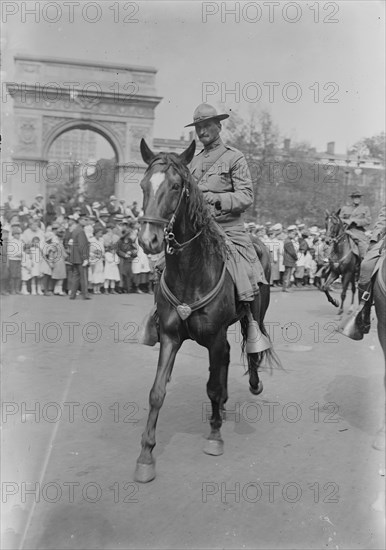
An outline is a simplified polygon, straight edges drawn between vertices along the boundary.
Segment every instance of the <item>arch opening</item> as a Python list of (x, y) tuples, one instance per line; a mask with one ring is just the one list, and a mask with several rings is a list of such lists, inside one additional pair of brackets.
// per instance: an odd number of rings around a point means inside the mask
[(118, 153), (114, 143), (100, 131), (87, 124), (79, 124), (68, 129), (56, 132), (55, 136), (50, 140), (45, 156), (47, 160), (46, 173), (46, 192), (47, 198), (52, 195), (59, 199), (63, 199), (70, 202), (77, 200), (80, 195), (84, 195), (89, 202), (100, 201), (104, 202), (114, 193), (116, 180), (116, 170), (118, 162)]

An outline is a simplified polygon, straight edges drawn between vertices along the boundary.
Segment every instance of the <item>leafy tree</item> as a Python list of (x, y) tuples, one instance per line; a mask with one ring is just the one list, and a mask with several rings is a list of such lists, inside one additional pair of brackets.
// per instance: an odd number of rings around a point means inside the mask
[(381, 132), (381, 133), (368, 138), (363, 138), (359, 141), (353, 145), (349, 152), (353, 154), (358, 154), (363, 158), (370, 157), (378, 159), (384, 164), (385, 162), (385, 152), (386, 148), (385, 137), (385, 132)]
[(109, 197), (114, 193), (116, 160), (114, 159), (101, 159), (97, 161), (94, 173), (85, 174), (85, 187), (88, 199), (92, 202), (95, 201), (104, 202), (108, 201)]

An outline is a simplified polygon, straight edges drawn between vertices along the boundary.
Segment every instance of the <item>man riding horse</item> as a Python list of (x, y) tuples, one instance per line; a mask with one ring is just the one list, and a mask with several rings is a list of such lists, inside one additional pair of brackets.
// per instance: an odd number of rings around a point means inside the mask
[[(251, 302), (259, 292), (259, 284), (267, 284), (263, 269), (249, 235), (245, 230), (243, 213), (253, 203), (253, 187), (250, 172), (244, 155), (238, 150), (223, 143), (220, 137), (221, 121), (229, 117), (229, 114), (218, 114), (215, 108), (209, 104), (203, 103), (195, 109), (192, 122), (185, 127), (194, 126), (198, 137), (205, 148), (190, 163), (190, 170), (210, 207), (215, 220), (223, 231), (225, 240), (229, 251), (227, 263), (227, 268), (235, 284), (238, 302)], [(156, 337), (157, 315), (155, 309), (144, 324), (144, 330), (141, 340), (145, 345), (153, 345), (160, 339)], [(158, 265), (158, 271), (162, 270), (164, 265)]]
[(367, 250), (368, 242), (365, 233), (371, 222), (371, 216), (369, 207), (361, 204), (362, 193), (356, 190), (349, 195), (352, 199), (352, 204), (343, 206), (340, 210), (339, 215), (343, 222), (345, 222), (347, 226), (346, 232), (350, 235), (358, 246), (359, 256), (360, 260), (362, 260)]
[(369, 333), (371, 323), (370, 318), (372, 302), (372, 289), (373, 283), (372, 279), (374, 271), (381, 256), (385, 251), (386, 219), (386, 207), (384, 204), (380, 211), (370, 238), (370, 243), (361, 264), (358, 285), (360, 305), (359, 310), (354, 313), (354, 330), (350, 330), (353, 325), (353, 317), (351, 316), (347, 319), (341, 327), (341, 332), (346, 335), (355, 340), (362, 339), (364, 334)]

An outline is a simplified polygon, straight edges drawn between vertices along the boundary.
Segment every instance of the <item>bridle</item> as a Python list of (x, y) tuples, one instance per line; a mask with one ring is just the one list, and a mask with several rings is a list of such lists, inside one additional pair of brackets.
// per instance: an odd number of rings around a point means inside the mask
[[(336, 245), (346, 236), (348, 236), (345, 230), (345, 229), (343, 222), (342, 224), (340, 218), (336, 215), (329, 215), (328, 218), (333, 220), (335, 219), (341, 228), (342, 232), (337, 234), (335, 237), (329, 236), (331, 243)], [(334, 264), (335, 269), (339, 269), (340, 264), (342, 264), (350, 254), (352, 250), (350, 250), (339, 260), (339, 262), (333, 261), (335, 260), (331, 257), (330, 259), (330, 263)], [(331, 256), (334, 254), (331, 251)]]
[(190, 194), (189, 187), (187, 186), (188, 176), (187, 167), (185, 174), (182, 172), (181, 167), (175, 160), (169, 157), (162, 157), (156, 156), (149, 164), (145, 172), (145, 175), (155, 164), (165, 165), (165, 169), (160, 173), (166, 173), (172, 165), (183, 181), (183, 184), (176, 207), (170, 219), (170, 220), (160, 217), (143, 216), (138, 221), (141, 223), (151, 223), (165, 226), (164, 227), (164, 238), (166, 242), (166, 253), (171, 255), (180, 252), (189, 245), (201, 234), (202, 230), (199, 231), (194, 237), (183, 243), (179, 243), (176, 239), (173, 230), (177, 215), (184, 196), (188, 201)]
[(340, 224), (340, 219), (335, 215), (329, 215), (328, 218), (331, 219), (336, 219), (338, 224), (342, 227), (343, 231), (339, 234), (339, 232), (335, 237), (329, 236), (331, 235), (326, 235), (332, 243), (338, 243), (346, 234), (346, 232), (344, 230), (344, 226)]

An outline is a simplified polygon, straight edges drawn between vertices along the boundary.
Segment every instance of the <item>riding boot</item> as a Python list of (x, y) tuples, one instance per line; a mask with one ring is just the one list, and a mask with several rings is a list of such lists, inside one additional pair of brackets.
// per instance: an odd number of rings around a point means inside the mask
[(356, 323), (363, 334), (369, 333), (371, 324), (371, 309), (372, 303), (371, 282), (370, 285), (358, 285), (359, 302), (364, 304), (362, 309), (359, 313), (356, 319)]
[(363, 339), (363, 335), (368, 333), (370, 329), (370, 318), (372, 301), (371, 286), (371, 282), (365, 285), (358, 285), (359, 297), (359, 306), (357, 310), (340, 324), (339, 330), (342, 334), (354, 340), (359, 340)]

